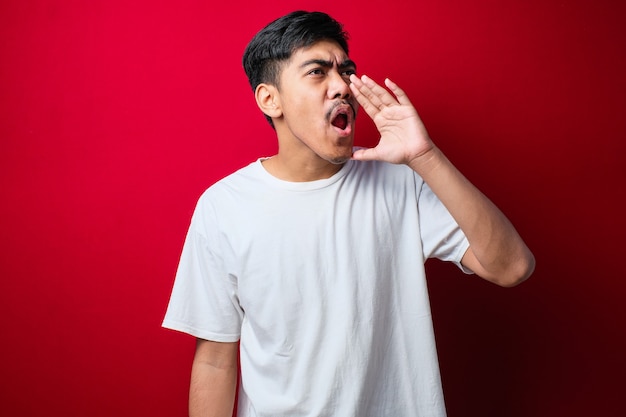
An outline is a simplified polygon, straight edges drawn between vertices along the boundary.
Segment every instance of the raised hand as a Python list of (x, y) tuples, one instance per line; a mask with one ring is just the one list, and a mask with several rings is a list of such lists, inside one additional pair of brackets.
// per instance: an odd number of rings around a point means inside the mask
[(361, 106), (374, 122), (381, 136), (378, 144), (375, 148), (356, 150), (353, 155), (353, 159), (360, 160), (379, 160), (397, 164), (408, 164), (432, 150), (434, 145), (415, 109), (402, 89), (387, 78), (385, 84), (391, 92), (379, 85), (367, 76), (358, 77), (352, 74), (350, 87), (355, 97)]
[(505, 216), (490, 200), (468, 181), (433, 143), (415, 109), (404, 92), (394, 83), (387, 79), (385, 83), (389, 91), (364, 75), (359, 78), (352, 74), (350, 87), (357, 100), (374, 122), (381, 135), (378, 145), (374, 148), (354, 151), (353, 160), (378, 160), (400, 164), (406, 164), (419, 174), (445, 206), (468, 238), (470, 246), (463, 257), (462, 264), (483, 278), (503, 286), (515, 285), (527, 278), (534, 268), (534, 257), (515, 229)]

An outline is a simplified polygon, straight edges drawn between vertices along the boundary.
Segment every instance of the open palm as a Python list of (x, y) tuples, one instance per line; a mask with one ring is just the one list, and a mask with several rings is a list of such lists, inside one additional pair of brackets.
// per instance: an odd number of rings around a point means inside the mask
[(351, 89), (357, 100), (361, 106), (374, 122), (381, 136), (378, 144), (375, 148), (356, 150), (352, 158), (359, 160), (379, 160), (397, 164), (407, 164), (411, 161), (425, 154), (434, 147), (416, 110), (402, 89), (387, 78), (385, 84), (391, 92), (376, 83), (367, 76), (358, 77), (354, 75), (351, 78)]

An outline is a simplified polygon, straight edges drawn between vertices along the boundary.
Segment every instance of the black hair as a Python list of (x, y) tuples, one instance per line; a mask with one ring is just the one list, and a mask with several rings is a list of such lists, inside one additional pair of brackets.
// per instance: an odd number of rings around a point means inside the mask
[[(295, 11), (273, 21), (256, 34), (247, 46), (243, 55), (243, 67), (254, 92), (260, 83), (265, 83), (279, 87), (280, 72), (285, 61), (289, 60), (292, 54), (298, 49), (310, 46), (321, 40), (334, 40), (348, 55), (348, 34), (343, 30), (343, 25), (325, 13), (317, 12)], [(272, 119), (266, 115), (267, 119), (273, 127)]]

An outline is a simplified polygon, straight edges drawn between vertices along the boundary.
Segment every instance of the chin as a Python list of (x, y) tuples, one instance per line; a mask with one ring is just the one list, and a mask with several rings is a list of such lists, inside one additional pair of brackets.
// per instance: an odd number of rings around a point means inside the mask
[(345, 137), (338, 140), (331, 146), (326, 149), (327, 152), (323, 152), (319, 154), (317, 154), (327, 161), (333, 164), (343, 164), (352, 158), (353, 150), (353, 141), (352, 137)]
[(333, 158), (328, 160), (330, 163), (338, 165), (343, 164), (352, 158), (351, 157), (351, 156), (347, 157), (339, 157)]
[(333, 164), (343, 164), (352, 158), (352, 146), (351, 146), (343, 152), (328, 157), (326, 160)]

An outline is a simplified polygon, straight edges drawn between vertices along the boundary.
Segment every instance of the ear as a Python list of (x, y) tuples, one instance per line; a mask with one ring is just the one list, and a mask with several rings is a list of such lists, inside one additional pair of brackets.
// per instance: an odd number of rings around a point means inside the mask
[(273, 119), (278, 118), (282, 116), (282, 112), (280, 104), (280, 94), (275, 86), (263, 83), (257, 86), (255, 90), (255, 98), (258, 106), (262, 112)]

